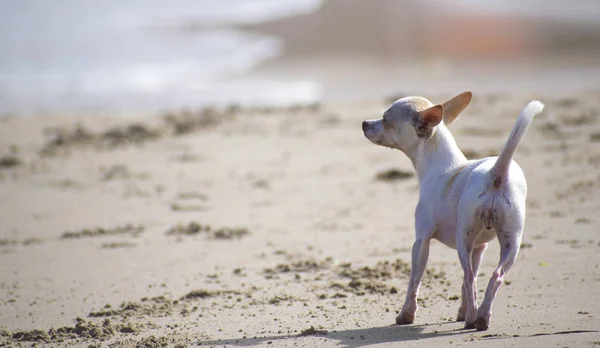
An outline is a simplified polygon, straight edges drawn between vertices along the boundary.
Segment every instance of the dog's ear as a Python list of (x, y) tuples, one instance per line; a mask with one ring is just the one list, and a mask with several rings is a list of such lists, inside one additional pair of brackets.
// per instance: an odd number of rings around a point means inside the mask
[(430, 128), (437, 126), (441, 122), (444, 112), (444, 107), (441, 105), (436, 105), (425, 110), (419, 112), (419, 118), (421, 122), (426, 124)]
[(458, 116), (466, 107), (470, 102), (472, 98), (472, 94), (470, 91), (466, 91), (452, 98), (443, 104), (444, 112), (443, 119), (445, 124), (449, 124), (453, 122)]
[(443, 117), (444, 111), (444, 107), (441, 105), (436, 105), (424, 110), (419, 112), (418, 123), (417, 121), (416, 128), (417, 134), (421, 137), (427, 136), (427, 134), (430, 134), (431, 129), (436, 126), (440, 123)]

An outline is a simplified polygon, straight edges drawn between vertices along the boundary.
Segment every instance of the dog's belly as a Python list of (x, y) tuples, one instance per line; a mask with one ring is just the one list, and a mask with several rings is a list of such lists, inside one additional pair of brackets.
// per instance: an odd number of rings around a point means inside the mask
[(456, 229), (454, 226), (450, 226), (446, 225), (447, 226), (440, 226), (438, 230), (434, 235), (433, 238), (439, 241), (445, 245), (453, 249), (457, 249), (456, 242)]
[[(445, 245), (453, 249), (457, 249), (456, 240), (456, 228), (446, 227), (448, 228), (440, 228), (437, 233), (434, 234), (433, 238), (439, 241)], [(487, 243), (494, 239), (496, 237), (496, 233), (495, 229), (489, 229), (483, 228), (477, 233), (473, 234), (474, 238), (473, 245), (478, 246), (482, 244)]]

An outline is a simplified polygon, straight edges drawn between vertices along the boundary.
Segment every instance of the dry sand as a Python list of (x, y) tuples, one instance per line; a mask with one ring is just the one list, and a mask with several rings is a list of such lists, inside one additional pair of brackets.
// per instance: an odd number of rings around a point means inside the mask
[[(374, 146), (362, 136), (360, 121), (378, 116), (390, 99), (346, 104), (317, 104), (285, 108), (241, 108), (211, 109), (138, 119), (54, 116), (0, 119), (0, 346), (160, 347), (165, 346), (396, 346), (400, 343), (414, 347), (460, 345), (491, 346), (600, 346), (600, 252), (599, 219), (600, 195), (600, 92), (583, 92), (573, 96), (544, 100), (547, 110), (535, 120), (516, 156), (529, 181), (528, 216), (521, 252), (495, 302), (493, 322), (488, 332), (465, 331), (454, 319), (458, 308), (462, 273), (455, 251), (434, 242), (414, 326), (391, 326), (403, 300), (413, 239), (413, 213), (419, 187), (409, 161), (400, 152)], [(476, 95), (472, 104), (451, 129), (468, 158), (497, 154), (525, 102), (536, 96), (500, 94)], [(483, 289), (498, 260), (498, 244), (493, 242), (484, 259), (478, 282)], [(438, 102), (449, 95), (429, 96)]]

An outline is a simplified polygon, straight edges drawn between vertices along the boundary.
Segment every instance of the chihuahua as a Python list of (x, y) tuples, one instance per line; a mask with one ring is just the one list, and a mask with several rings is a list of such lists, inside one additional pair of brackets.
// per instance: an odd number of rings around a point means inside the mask
[[(435, 105), (423, 97), (405, 97), (394, 102), (384, 113), (381, 119), (363, 121), (362, 128), (365, 136), (373, 143), (402, 151), (411, 159), (417, 173), (420, 189), (415, 215), (415, 228), (416, 238), (412, 250), (412, 263), (405, 303), (395, 321), (400, 325), (413, 323), (417, 309), (417, 299), (420, 283), (426, 267), (431, 239), (435, 239), (457, 251), (464, 274), (461, 305), (456, 320), (465, 322), (466, 329), (488, 330), (492, 312), (492, 303), (505, 275), (515, 262), (521, 242), (525, 219), (527, 186), (523, 171), (513, 159), (518, 146), (533, 118), (543, 110), (544, 106), (540, 101), (532, 101), (523, 109), (499, 156), (468, 161), (457, 145), (447, 126), (455, 120), (471, 101), (472, 92), (464, 92), (442, 104)], [(501, 249), (499, 264), (492, 274), (482, 303), (478, 308), (476, 279), (481, 260), (487, 245), (494, 237), (498, 238)]]

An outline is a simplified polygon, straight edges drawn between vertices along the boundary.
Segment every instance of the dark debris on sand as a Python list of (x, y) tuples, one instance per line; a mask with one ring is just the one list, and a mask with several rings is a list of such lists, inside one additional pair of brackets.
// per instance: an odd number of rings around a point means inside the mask
[(159, 296), (151, 298), (142, 298), (141, 302), (123, 302), (118, 309), (113, 309), (109, 306), (107, 306), (101, 310), (89, 313), (88, 317), (119, 317), (124, 318), (150, 316), (164, 316), (172, 314), (175, 310), (175, 306), (177, 305), (177, 301), (170, 300), (164, 296)]
[[(44, 330), (20, 331), (16, 332), (0, 331), (0, 346), (4, 344), (10, 346), (20, 342), (61, 343), (70, 340), (88, 340), (86, 344), (99, 346), (102, 341), (116, 339), (115, 344), (155, 347), (185, 345), (184, 338), (162, 337), (135, 338), (133, 334), (157, 328), (155, 324), (146, 320), (151, 317), (160, 318), (180, 315), (185, 316), (195, 315), (206, 306), (221, 306), (228, 308), (245, 300), (248, 305), (268, 305), (275, 306), (296, 301), (307, 301), (282, 292), (274, 297), (263, 298), (255, 292), (263, 292), (260, 288), (253, 287), (249, 292), (221, 289), (196, 289), (176, 299), (165, 296), (145, 298), (135, 302), (125, 302), (115, 308), (108, 304), (100, 310), (89, 313), (90, 321), (77, 318), (75, 326)], [(303, 281), (313, 281), (320, 293), (319, 300), (342, 299), (351, 296), (368, 296), (393, 295), (399, 291), (391, 284), (392, 280), (409, 278), (409, 264), (399, 259), (392, 261), (380, 261), (373, 265), (353, 267), (351, 263), (336, 264), (333, 258), (329, 257), (319, 261), (308, 259), (279, 264), (272, 268), (263, 269), (265, 276), (279, 275), (283, 277), (297, 277), (301, 272)], [(436, 273), (427, 270), (423, 278), (423, 286), (428, 287), (446, 281), (444, 272)], [(312, 327), (300, 332), (300, 336), (324, 335), (328, 332)], [(199, 224), (192, 230), (203, 230)], [(148, 321), (141, 325), (138, 320)], [(139, 323), (133, 326), (131, 322)]]
[(121, 342), (116, 346), (143, 348), (160, 348), (164, 347), (183, 348), (188, 347), (188, 342), (183, 342), (180, 340), (175, 338), (162, 336), (158, 336), (150, 335), (152, 336), (145, 337), (137, 341), (128, 340)]
[(0, 247), (11, 246), (16, 245), (19, 243), (15, 240), (7, 239), (0, 239)]
[(311, 327), (302, 331), (298, 336), (302, 336), (300, 337), (307, 336), (321, 335), (325, 335), (327, 334), (327, 330), (320, 330), (313, 327), (315, 326), (311, 326)]
[(9, 155), (1, 157), (0, 158), (0, 169), (7, 169), (16, 167), (21, 166), (23, 165), (23, 161), (18, 157), (13, 155)]
[(191, 222), (186, 225), (184, 224), (178, 224), (168, 229), (165, 234), (169, 236), (178, 236), (185, 235), (183, 236), (197, 235), (201, 233), (207, 233), (211, 231), (211, 225), (203, 225), (196, 222)]
[(376, 176), (376, 181), (390, 182), (412, 178), (414, 175), (414, 173), (398, 169), (392, 168), (394, 169), (390, 169), (383, 171), (379, 172)]
[(216, 297), (223, 296), (240, 295), (241, 293), (237, 291), (229, 290), (215, 290), (197, 289), (199, 290), (194, 290), (183, 296), (181, 300), (203, 299)]
[[(370, 294), (388, 294), (398, 292), (395, 288), (389, 285), (388, 282), (394, 279), (407, 279), (410, 274), (410, 265), (402, 260), (398, 259), (391, 262), (387, 260), (378, 262), (375, 266), (365, 266), (357, 268), (353, 268), (350, 264), (341, 265), (337, 275), (342, 278), (351, 278), (350, 282), (345, 285), (334, 284), (334, 287), (349, 292), (359, 295)], [(426, 287), (431, 287), (433, 283), (446, 283), (446, 274), (443, 272), (437, 272), (427, 269), (423, 277), (422, 284)]]
[(221, 110), (211, 107), (207, 107), (197, 111), (183, 110), (178, 113), (168, 113), (163, 119), (165, 123), (170, 129), (170, 133), (174, 135), (182, 135), (217, 126), (222, 122), (233, 117), (234, 113), (231, 109)]
[(312, 260), (313, 259), (305, 260), (299, 260), (294, 262), (277, 264), (274, 268), (267, 268), (263, 269), (263, 273), (268, 280), (274, 277), (278, 274), (287, 273), (294, 273), (315, 272), (331, 268), (333, 264), (333, 259), (330, 257), (322, 261)]
[[(368, 295), (381, 295), (394, 294), (399, 291), (389, 283), (393, 280), (402, 279), (408, 279), (410, 272), (410, 265), (399, 259), (391, 261), (379, 261), (375, 265), (355, 267), (350, 263), (344, 263), (335, 265), (332, 258), (327, 258), (321, 261), (316, 261), (311, 259), (279, 264), (271, 268), (265, 268), (262, 272), (266, 279), (279, 279), (287, 274), (294, 275), (298, 280), (301, 273), (308, 273), (307, 277), (314, 277), (314, 281), (327, 280), (326, 290), (334, 292), (333, 295), (320, 294), (318, 299), (337, 298), (343, 298), (349, 294), (361, 296)], [(423, 286), (430, 287), (435, 283), (446, 283), (445, 273), (426, 270), (423, 279)]]
[(222, 108), (208, 107), (197, 110), (184, 109), (179, 111), (166, 113), (157, 124), (132, 123), (127, 125), (115, 126), (108, 129), (95, 131), (87, 128), (80, 124), (63, 127), (50, 128), (45, 131), (50, 138), (39, 152), (43, 156), (53, 156), (66, 153), (71, 149), (80, 147), (101, 150), (110, 150), (131, 145), (141, 145), (147, 142), (171, 136), (181, 136), (211, 129), (236, 118), (239, 113), (252, 114), (258, 113), (263, 114), (268, 114), (280, 111), (293, 113), (304, 112), (314, 113), (320, 111), (322, 105), (318, 103), (303, 105), (296, 105), (284, 108), (270, 107), (250, 107), (244, 108), (234, 105)]
[(100, 227), (92, 228), (87, 228), (77, 231), (66, 231), (61, 235), (61, 239), (89, 238), (96, 237), (108, 236), (123, 235), (130, 235), (136, 237), (140, 234), (144, 232), (144, 226), (139, 225), (127, 224), (128, 225), (119, 226), (112, 228), (104, 228)]
[(189, 315), (197, 311), (201, 302), (205, 300), (218, 298), (224, 301), (229, 300), (234, 300), (234, 297), (243, 295), (241, 292), (232, 290), (217, 290), (197, 289), (190, 292), (178, 299), (173, 299), (167, 296), (145, 297), (136, 302), (124, 302), (117, 308), (112, 308), (109, 304), (97, 311), (92, 311), (87, 316), (91, 318), (110, 318), (121, 321), (125, 321), (139, 319), (146, 319), (149, 317), (166, 317), (179, 314), (185, 316)]
[(365, 266), (354, 268), (350, 263), (340, 265), (336, 272), (339, 278), (351, 279), (347, 283), (333, 282), (331, 288), (361, 296), (367, 294), (386, 294), (393, 293), (393, 288), (386, 283), (392, 279), (405, 278), (409, 277), (410, 269), (409, 265), (400, 259), (391, 262), (387, 261), (380, 261), (374, 266)]
[(47, 131), (50, 135), (50, 139), (41, 149), (40, 154), (44, 156), (54, 156), (65, 150), (78, 147), (87, 147), (102, 150), (109, 150), (130, 145), (140, 145), (146, 142), (159, 139), (168, 136), (177, 136), (199, 131), (219, 124), (232, 118), (233, 114), (228, 109), (220, 110), (213, 108), (205, 108), (195, 112), (184, 110), (178, 113), (170, 113), (163, 117), (163, 123), (155, 126), (139, 123), (120, 126), (115, 126), (105, 130), (95, 131), (89, 129), (80, 124), (74, 126), (49, 129)]
[(191, 236), (203, 234), (209, 239), (226, 240), (239, 239), (250, 234), (247, 228), (237, 227), (223, 227), (215, 229), (209, 225), (205, 225), (195, 222), (191, 222), (187, 224), (178, 224), (168, 229), (165, 234), (169, 236)]
[(50, 156), (58, 154), (62, 150), (75, 147), (92, 147), (98, 149), (112, 149), (126, 145), (135, 144), (141, 144), (148, 140), (160, 138), (160, 131), (141, 124), (133, 124), (122, 127), (114, 127), (104, 131), (94, 132), (79, 124), (72, 128), (58, 128), (47, 131), (51, 134), (51, 139), (46, 143), (40, 152), (44, 156)]
[(47, 331), (42, 330), (20, 331), (15, 332), (11, 335), (8, 343), (23, 342), (42, 342), (46, 343), (57, 342), (63, 342), (68, 339), (85, 338), (94, 339), (103, 341), (112, 337), (118, 333), (134, 333), (140, 331), (134, 324), (112, 323), (110, 319), (106, 319), (100, 324), (95, 324), (78, 317), (75, 326), (71, 327), (52, 328)]
[(249, 231), (245, 228), (233, 228), (225, 227), (214, 230), (210, 236), (211, 239), (217, 239), (224, 240), (239, 239), (249, 234)]

